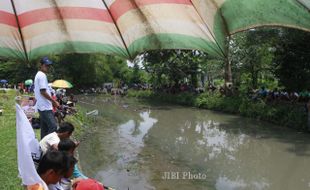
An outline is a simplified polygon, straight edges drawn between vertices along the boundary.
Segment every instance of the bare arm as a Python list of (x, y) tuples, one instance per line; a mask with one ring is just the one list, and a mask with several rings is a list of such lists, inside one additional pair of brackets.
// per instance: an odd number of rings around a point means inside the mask
[(47, 100), (51, 101), (54, 107), (59, 107), (59, 103), (57, 101), (53, 100), (51, 96), (46, 92), (46, 89), (41, 89), (40, 91), (41, 95), (47, 99)]
[(54, 101), (50, 95), (46, 92), (46, 89), (40, 89), (40, 91), (41, 95), (45, 97), (47, 99), (52, 102)]

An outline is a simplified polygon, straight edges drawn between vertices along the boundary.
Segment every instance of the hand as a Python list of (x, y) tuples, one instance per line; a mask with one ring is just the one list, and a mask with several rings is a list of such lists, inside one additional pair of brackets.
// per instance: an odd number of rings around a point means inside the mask
[(60, 106), (58, 102), (54, 100), (52, 102), (53, 107), (58, 108)]
[(77, 148), (79, 146), (80, 142), (75, 142)]
[(72, 181), (72, 186), (73, 190), (75, 189), (79, 181), (83, 180), (83, 178), (74, 178)]

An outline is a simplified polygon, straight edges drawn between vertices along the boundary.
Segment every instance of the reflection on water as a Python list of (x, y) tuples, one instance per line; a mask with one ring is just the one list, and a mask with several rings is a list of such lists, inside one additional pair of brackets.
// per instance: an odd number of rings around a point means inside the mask
[[(173, 106), (144, 105), (133, 101), (99, 99), (101, 98), (84, 97), (84, 101), (92, 104), (81, 104), (90, 109), (99, 109), (99, 113), (97, 125), (98, 130), (79, 146), (80, 160), (84, 172), (89, 176), (100, 180), (106, 184), (121, 189), (169, 189), (173, 190), (208, 189), (228, 190), (241, 189), (310, 189), (310, 160), (309, 135), (299, 133), (286, 129), (278, 129), (271, 125), (253, 120), (202, 110)], [(112, 117), (116, 124), (110, 126), (101, 126), (100, 119)]]
[(135, 144), (137, 147), (135, 148), (142, 147), (143, 147), (144, 143), (143, 142), (143, 137), (147, 134), (149, 130), (157, 121), (157, 119), (151, 118), (150, 115), (150, 110), (146, 111), (143, 111), (139, 113), (139, 114), (141, 118), (142, 122), (137, 123), (133, 120), (130, 120), (124, 124), (119, 125), (119, 133), (123, 139), (127, 142)]

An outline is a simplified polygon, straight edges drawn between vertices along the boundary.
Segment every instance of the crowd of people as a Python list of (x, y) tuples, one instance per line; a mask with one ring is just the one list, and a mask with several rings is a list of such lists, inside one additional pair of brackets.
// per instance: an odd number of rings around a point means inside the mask
[[(71, 123), (63, 121), (64, 116), (59, 114), (65, 114), (74, 107), (76, 100), (73, 95), (67, 97), (64, 90), (55, 91), (49, 86), (46, 74), (48, 73), (50, 66), (54, 63), (47, 57), (43, 57), (40, 61), (40, 68), (35, 77), (34, 84), (34, 89), (36, 104), (36, 108), (39, 113), (40, 119), (41, 139), (39, 143), (41, 156), (37, 157), (33, 157), (33, 162), (36, 167), (38, 174), (48, 187), (49, 190), (99, 190), (110, 189), (99, 182), (85, 176), (79, 169), (77, 163), (78, 161), (75, 157), (74, 151), (78, 147), (79, 143), (74, 141), (70, 138), (74, 131), (74, 127)], [(61, 116), (61, 120), (57, 119)]]
[[(280, 90), (278, 88), (274, 88), (273, 90), (268, 89), (263, 86), (261, 88), (257, 89), (252, 89), (248, 88), (247, 93), (247, 97), (255, 101), (259, 99), (264, 100), (268, 102), (285, 101), (285, 102), (306, 103), (310, 101), (310, 89), (302, 91), (303, 92), (292, 91), (288, 91), (284, 89)], [(209, 91), (213, 92), (217, 90), (223, 95), (226, 95), (227, 91), (226, 93), (224, 86), (221, 86), (218, 88), (211, 84), (207, 87), (207, 91)], [(236, 87), (232, 87), (228, 86), (228, 91), (231, 91), (232, 94), (239, 94), (239, 89)]]
[(248, 91), (248, 96), (254, 100), (259, 99), (257, 98), (265, 99), (268, 101), (279, 101), (298, 102), (308, 102), (310, 99), (310, 90), (305, 90), (301, 92), (293, 91), (280, 90), (277, 88), (276, 88), (273, 90), (266, 89), (263, 85), (261, 88), (256, 90)]
[(58, 123), (59, 124), (64, 121), (64, 119), (66, 116), (67, 115), (75, 114), (77, 112), (75, 108), (75, 104), (77, 103), (77, 100), (73, 94), (69, 94), (71, 95), (67, 97), (65, 89), (58, 89), (55, 91), (56, 90), (52, 90), (51, 94), (52, 98), (58, 102), (59, 103), (59, 107), (53, 107), (53, 112)]

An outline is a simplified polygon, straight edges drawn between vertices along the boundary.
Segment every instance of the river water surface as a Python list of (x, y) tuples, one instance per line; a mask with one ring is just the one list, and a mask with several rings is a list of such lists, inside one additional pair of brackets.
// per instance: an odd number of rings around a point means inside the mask
[(310, 135), (301, 133), (258, 121), (211, 111), (178, 106), (141, 103), (132, 99), (111, 98), (90, 96), (82, 96), (79, 104), (90, 111), (97, 109), (99, 113), (97, 116), (91, 116), (95, 121), (95, 125), (83, 139), (79, 147), (80, 164), (85, 174), (119, 190), (145, 190), (149, 189), (168, 190), (210, 190), (214, 189), (221, 190), (260, 190), (264, 189), (279, 190), (299, 190), (310, 189)]

